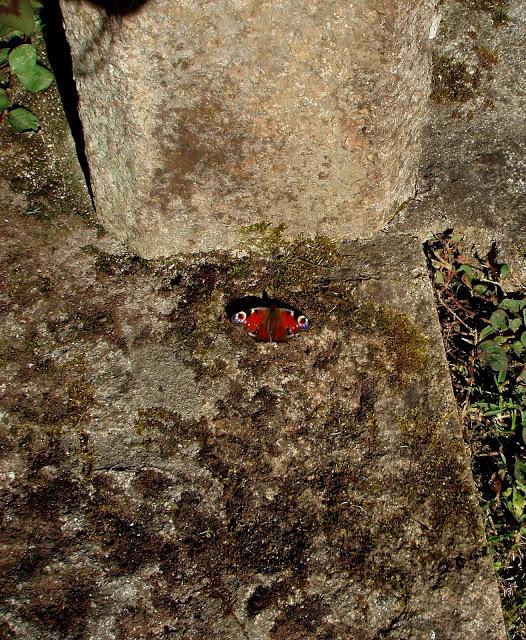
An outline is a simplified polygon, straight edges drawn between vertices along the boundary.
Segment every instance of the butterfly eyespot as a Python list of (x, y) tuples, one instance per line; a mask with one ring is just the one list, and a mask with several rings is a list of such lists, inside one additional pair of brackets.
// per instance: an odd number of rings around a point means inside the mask
[(291, 336), (293, 333), (292, 328), (291, 330), (288, 326), (286, 329), (286, 335)]
[(231, 317), (231, 320), (233, 324), (240, 325), (244, 324), (246, 320), (247, 316), (247, 314), (243, 311), (239, 311)]
[(297, 323), (300, 329), (305, 330), (309, 328), (310, 324), (310, 323), (307, 317), (303, 315), (300, 315), (297, 320)]

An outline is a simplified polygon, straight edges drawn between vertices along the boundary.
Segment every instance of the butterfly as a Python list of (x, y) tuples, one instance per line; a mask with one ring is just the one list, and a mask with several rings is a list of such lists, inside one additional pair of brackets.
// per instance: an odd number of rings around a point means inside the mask
[(228, 317), (233, 324), (244, 328), (247, 333), (257, 341), (266, 342), (285, 342), (295, 335), (310, 328), (310, 321), (300, 310), (284, 302), (269, 297), (264, 291), (262, 297), (252, 296), (245, 296), (237, 299), (227, 304), (225, 310)]

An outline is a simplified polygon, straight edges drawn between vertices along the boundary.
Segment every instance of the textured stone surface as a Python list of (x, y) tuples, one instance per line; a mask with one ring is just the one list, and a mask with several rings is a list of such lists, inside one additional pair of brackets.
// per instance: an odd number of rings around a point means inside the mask
[[(422, 640), (505, 640), (497, 591), (486, 549), (454, 406), (419, 240), (454, 223), (486, 240), (496, 237), (514, 245), (521, 227), (522, 179), (517, 148), (521, 149), (519, 38), (522, 16), (519, 3), (507, 3), (510, 21), (496, 29), (490, 10), (463, 12), (452, 2), (437, 42), (437, 53), (451, 53), (452, 42), (475, 23), (488, 40), (464, 39), (464, 53), (490, 41), (507, 67), (482, 67), (477, 92), (491, 92), (497, 108), (485, 110), (469, 109), (479, 98), (468, 75), (457, 93), (463, 100), (436, 103), (425, 158), (433, 158), (432, 170), (422, 173), (420, 201), (406, 209), (390, 233), (369, 242), (347, 242), (339, 253), (331, 241), (287, 243), (274, 226), (245, 230), (237, 256), (217, 254), (148, 262), (133, 256), (86, 220), (64, 214), (70, 207), (85, 212), (84, 199), (68, 179), (68, 140), (46, 127), (38, 135), (16, 136), (4, 129), (1, 140), (8, 161), (0, 167), (1, 232), (0, 261), (0, 546), (0, 637), (41, 640), (217, 639)], [(302, 307), (314, 321), (314, 329), (289, 345), (258, 345), (224, 320), (223, 305), (229, 298), (264, 288)], [(61, 130), (54, 96), (39, 96), (31, 107)], [(500, 147), (505, 160), (478, 166), (473, 159)], [(498, 221), (485, 208), (487, 201), (497, 205)]]
[(503, 2), (449, 2), (444, 4), (444, 14), (434, 46), (433, 90), (429, 121), (425, 131), (417, 198), (394, 222), (393, 228), (412, 233), (424, 240), (434, 233), (453, 228), (462, 233), (484, 253), (492, 242), (496, 241), (504, 258), (512, 264), (516, 275), (526, 280), (526, 184), (525, 180), (526, 134), (525, 118), (526, 99), (524, 34), (526, 30), (526, 5), (518, 0)]
[[(114, 242), (75, 218), (40, 219), (23, 214), (24, 202), (5, 191), (0, 273), (6, 285), (1, 294), (1, 413), (0, 463), (2, 635), (7, 638), (107, 640), (204, 638), (406, 640), (442, 637), (452, 640), (504, 640), (498, 597), (457, 418), (420, 242), (403, 236), (345, 245), (342, 256), (331, 242), (288, 243), (268, 229), (246, 241), (259, 248), (240, 257), (200, 256), (191, 261), (146, 262), (128, 255)], [(257, 344), (224, 318), (223, 305), (229, 298), (263, 288), (300, 306), (315, 321), (311, 331), (287, 345)]]
[(133, 3), (134, 10), (118, 9), (108, 15), (97, 3), (61, 1), (72, 56), (98, 217), (104, 226), (136, 252), (147, 257), (236, 246), (241, 226), (264, 222), (286, 225), (288, 234), (326, 234), (341, 238), (369, 237), (393, 216), (398, 206), (413, 195), (420, 145), (420, 133), (429, 91), (428, 36), (436, 23), (435, 0), (414, 0), (282, 2), (238, 1), (191, 2), (160, 0)]

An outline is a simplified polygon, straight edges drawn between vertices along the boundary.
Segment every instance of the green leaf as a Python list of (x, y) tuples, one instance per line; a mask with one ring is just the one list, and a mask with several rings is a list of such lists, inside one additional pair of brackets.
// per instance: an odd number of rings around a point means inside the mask
[(487, 341), (479, 345), (479, 352), (481, 361), (485, 364), (491, 367), (491, 369), (498, 372), (501, 371), (506, 371), (508, 367), (508, 358), (505, 349), (499, 346), (492, 341)]
[(32, 69), (36, 65), (37, 59), (37, 52), (35, 46), (31, 44), (22, 44), (13, 49), (8, 56), (9, 64), (13, 72), (17, 75), (20, 73), (26, 73)]
[(476, 277), (476, 273), (473, 268), (465, 264), (460, 266), (456, 273), (460, 275), (462, 281), (467, 285), (471, 285), (471, 281)]
[(514, 476), (516, 480), (518, 485), (526, 489), (526, 463), (518, 458), (516, 458), (514, 468)]
[(509, 326), (512, 331), (515, 332), (521, 327), (522, 323), (522, 319), (520, 317), (514, 319), (509, 322)]
[(513, 491), (512, 502), (512, 511), (516, 518), (520, 518), (523, 514), (526, 501), (524, 494), (518, 489), (514, 487)]
[(503, 330), (507, 329), (507, 316), (504, 310), (498, 309), (491, 315), (489, 320), (491, 325), (496, 331)]
[(509, 298), (505, 298), (499, 305), (499, 309), (504, 309), (516, 314), (525, 306), (526, 302), (525, 300), (517, 300)]
[(54, 79), (54, 76), (51, 71), (38, 64), (29, 71), (24, 73), (18, 73), (17, 76), (24, 88), (32, 92), (36, 92), (41, 91), (49, 87), (52, 83)]
[(473, 287), (473, 291), (479, 295), (484, 295), (487, 293), (488, 289), (484, 284), (478, 284)]
[(0, 88), (0, 113), (4, 110), (9, 106), (9, 102), (10, 102), (8, 98), (7, 93), (5, 90)]
[(36, 131), (39, 126), (38, 118), (28, 110), (20, 107), (9, 112), (8, 119), (9, 124), (18, 132), (30, 131)]
[(502, 264), (500, 268), (500, 276), (502, 279), (506, 279), (510, 274), (511, 272), (511, 268), (506, 264)]
[(525, 331), (521, 333), (520, 339), (521, 343), (526, 347), (526, 331)]
[(515, 354), (518, 356), (520, 356), (522, 352), (523, 352), (525, 347), (524, 346), (520, 341), (516, 340), (511, 345)]
[(35, 31), (35, 23), (32, 6), (30, 0), (3, 0), (0, 4), (0, 25), (13, 29), (18, 30), (29, 36)]
[(442, 272), (437, 270), (436, 272), (435, 270), (434, 276), (433, 276), (435, 284), (440, 284), (438, 285), (444, 284), (445, 280), (444, 276)]
[(22, 37), (25, 35), (20, 31), (14, 30), (10, 27), (3, 25), (0, 21), (0, 39), (4, 41), (8, 41), (16, 37)]
[(7, 47), (3, 47), (5, 48), (0, 48), (0, 65), (1, 65), (5, 64), (8, 60), (9, 48)]
[(27, 44), (19, 46), (12, 50), (8, 57), (10, 66), (12, 70), (16, 75), (24, 88), (30, 91), (35, 92), (41, 91), (50, 86), (54, 79), (53, 75), (48, 69), (36, 63), (37, 57), (36, 49), (33, 45)]
[(486, 326), (481, 332), (479, 336), (479, 342), (481, 342), (490, 335), (494, 334), (494, 328), (490, 325)]

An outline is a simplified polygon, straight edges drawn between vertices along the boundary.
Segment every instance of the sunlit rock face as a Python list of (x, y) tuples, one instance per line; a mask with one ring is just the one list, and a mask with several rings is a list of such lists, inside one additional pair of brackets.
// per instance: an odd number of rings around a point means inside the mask
[(138, 254), (151, 257), (181, 252), (230, 248), (238, 244), (240, 227), (260, 222), (285, 225), (288, 236), (325, 234), (340, 238), (369, 237), (384, 226), (400, 205), (413, 195), (420, 144), (420, 132), (430, 86), (428, 40), (437, 28), (436, 0), (283, 1), (193, 2), (165, 0), (115, 4), (111, 13), (101, 8), (101, 3), (62, 1), (61, 5), (72, 56), (97, 213), (102, 224)]

